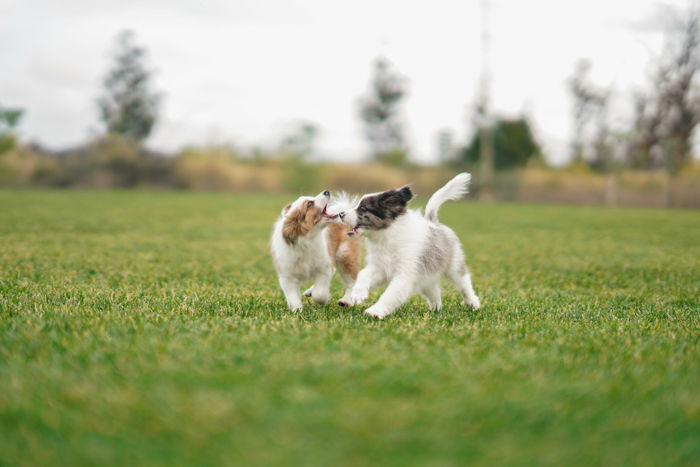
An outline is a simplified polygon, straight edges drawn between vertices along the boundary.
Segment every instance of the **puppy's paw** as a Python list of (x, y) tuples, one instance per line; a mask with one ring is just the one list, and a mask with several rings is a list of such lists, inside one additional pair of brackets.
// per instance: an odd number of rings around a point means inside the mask
[(468, 305), (469, 307), (470, 305), (472, 309), (477, 310), (480, 308), (480, 300), (478, 296), (474, 295), (470, 298)]
[(312, 295), (312, 298), (314, 302), (322, 305), (326, 305), (329, 301), (331, 296), (327, 293), (316, 293)]
[(305, 291), (304, 291), (303, 295), (306, 297), (311, 297), (312, 295), (313, 290), (313, 286), (311, 286)]
[(347, 307), (352, 306), (351, 295), (350, 297), (350, 292), (348, 292), (342, 296), (338, 301), (338, 305), (343, 307)]
[(368, 297), (369, 294), (367, 290), (353, 290), (350, 296), (349, 306), (354, 306), (362, 304)]
[(388, 315), (388, 311), (384, 307), (378, 306), (376, 304), (364, 310), (364, 314), (381, 320), (385, 319), (383, 318)]

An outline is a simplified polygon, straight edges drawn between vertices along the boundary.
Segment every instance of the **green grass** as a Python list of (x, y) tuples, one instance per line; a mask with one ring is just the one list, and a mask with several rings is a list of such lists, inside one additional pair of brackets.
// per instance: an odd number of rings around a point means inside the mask
[(700, 214), (696, 212), (505, 204), (452, 203), (444, 206), (440, 218), (461, 236), (483, 309), (467, 312), (452, 289), (445, 287), (443, 311), (431, 312), (416, 298), (382, 323), (362, 316), (361, 310), (308, 305), (298, 315), (286, 311), (267, 250), (270, 228), (286, 197), (157, 192), (2, 191), (0, 201), (0, 465), (352, 465), (374, 463), (393, 465), (698, 465), (700, 461)]

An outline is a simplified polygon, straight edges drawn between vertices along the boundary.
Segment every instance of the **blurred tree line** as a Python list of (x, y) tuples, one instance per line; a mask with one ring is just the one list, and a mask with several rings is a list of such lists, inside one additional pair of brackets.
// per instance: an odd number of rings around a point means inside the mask
[[(346, 166), (343, 173), (329, 175), (328, 166), (317, 163), (317, 144), (322, 131), (313, 122), (299, 121), (287, 129), (276, 147), (243, 149), (227, 146), (188, 148), (173, 156), (149, 150), (144, 144), (157, 125), (163, 96), (153, 88), (154, 70), (149, 66), (147, 49), (137, 43), (133, 32), (123, 31), (116, 40), (112, 66), (104, 76), (101, 95), (95, 101), (103, 133), (80, 147), (64, 151), (48, 151), (34, 144), (17, 144), (17, 128), (23, 114), (23, 109), (0, 107), (0, 185), (24, 185), (98, 187), (124, 187), (145, 186), (169, 188), (303, 191), (311, 188), (309, 179), (325, 176), (345, 187), (353, 185)], [(635, 113), (627, 128), (611, 125), (612, 88), (596, 84), (589, 78), (593, 63), (581, 59), (567, 83), (572, 105), (571, 169), (610, 175), (624, 169), (664, 171), (674, 177), (690, 166), (693, 156), (693, 141), (700, 116), (700, 86), (697, 79), (700, 66), (700, 17), (697, 7), (670, 15), (666, 27), (664, 52), (653, 64), (653, 72), (648, 87), (634, 94)], [(442, 129), (438, 138), (440, 161), (446, 173), (464, 169), (480, 174), (485, 163), (498, 174), (497, 179), (517, 183), (510, 174), (525, 169), (546, 167), (546, 157), (528, 116), (495, 116), (488, 118), (474, 118), (473, 130), (464, 143), (455, 142), (451, 130)], [(409, 95), (408, 82), (385, 57), (373, 61), (367, 92), (358, 99), (358, 114), (370, 152), (370, 164), (376, 172), (398, 181), (396, 168), (415, 177), (428, 170), (412, 163), (403, 111), (405, 101)], [(489, 146), (489, 159), (482, 160), (484, 142)]]
[(666, 8), (664, 19), (664, 49), (651, 65), (651, 76), (646, 89), (636, 91), (634, 95), (634, 117), (627, 128), (611, 128), (609, 113), (610, 101), (613, 93), (611, 88), (595, 85), (588, 77), (593, 64), (585, 59), (580, 61), (568, 83), (573, 105), (573, 123), (572, 164), (584, 165), (595, 171), (609, 173), (626, 167), (642, 170), (664, 170), (674, 177), (690, 164), (694, 155), (693, 144), (700, 115), (700, 10), (697, 1), (684, 10)]

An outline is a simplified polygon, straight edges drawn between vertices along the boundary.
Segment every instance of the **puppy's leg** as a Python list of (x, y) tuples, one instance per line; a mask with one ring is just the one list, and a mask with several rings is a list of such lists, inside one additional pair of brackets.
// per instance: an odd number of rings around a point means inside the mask
[(351, 296), (352, 290), (356, 282), (360, 268), (359, 259), (359, 249), (356, 244), (345, 248), (339, 248), (335, 258), (335, 264), (342, 280), (345, 285), (345, 291), (343, 297), (337, 302), (341, 306), (347, 306), (351, 301)]
[(291, 311), (295, 311), (300, 310), (302, 306), (301, 296), (299, 286), (299, 282), (293, 279), (286, 278), (280, 277), (279, 281), (284, 294), (288, 305)]
[(442, 308), (440, 284), (438, 280), (437, 282), (432, 283), (428, 284), (422, 288), (421, 292), (431, 310), (438, 311)]
[(405, 274), (396, 276), (392, 279), (384, 292), (377, 302), (372, 306), (366, 309), (364, 313), (377, 318), (381, 319), (395, 311), (395, 309), (407, 301), (414, 292), (414, 277)]
[(346, 305), (359, 305), (367, 299), (370, 289), (381, 284), (386, 280), (384, 274), (373, 265), (369, 264), (359, 272), (357, 279), (351, 293), (350, 302)]
[(330, 285), (333, 269), (330, 267), (324, 269), (317, 275), (314, 283), (310, 289), (313, 301), (320, 304), (327, 304), (330, 299)]
[(355, 281), (351, 276), (347, 274), (342, 271), (339, 271), (341, 279), (345, 285), (345, 291), (343, 296), (339, 299), (338, 304), (341, 306), (347, 306), (350, 302), (351, 298), (351, 294), (355, 283)]
[(454, 285), (463, 297), (465, 304), (475, 309), (480, 309), (480, 301), (478, 297), (475, 293), (473, 287), (470, 274), (465, 265), (461, 263), (448, 272), (448, 278)]

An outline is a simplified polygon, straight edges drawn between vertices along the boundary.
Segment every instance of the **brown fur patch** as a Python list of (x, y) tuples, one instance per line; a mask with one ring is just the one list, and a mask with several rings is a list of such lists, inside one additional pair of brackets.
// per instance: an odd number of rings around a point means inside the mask
[(282, 232), (283, 237), (288, 244), (295, 244), (298, 237), (308, 234), (311, 230), (320, 220), (322, 216), (322, 210), (315, 205), (308, 207), (305, 201), (300, 207), (286, 214)]
[(360, 267), (360, 246), (359, 239), (347, 236), (348, 227), (342, 224), (332, 223), (328, 225), (328, 251), (336, 266), (342, 274), (349, 276), (354, 280), (356, 280)]

